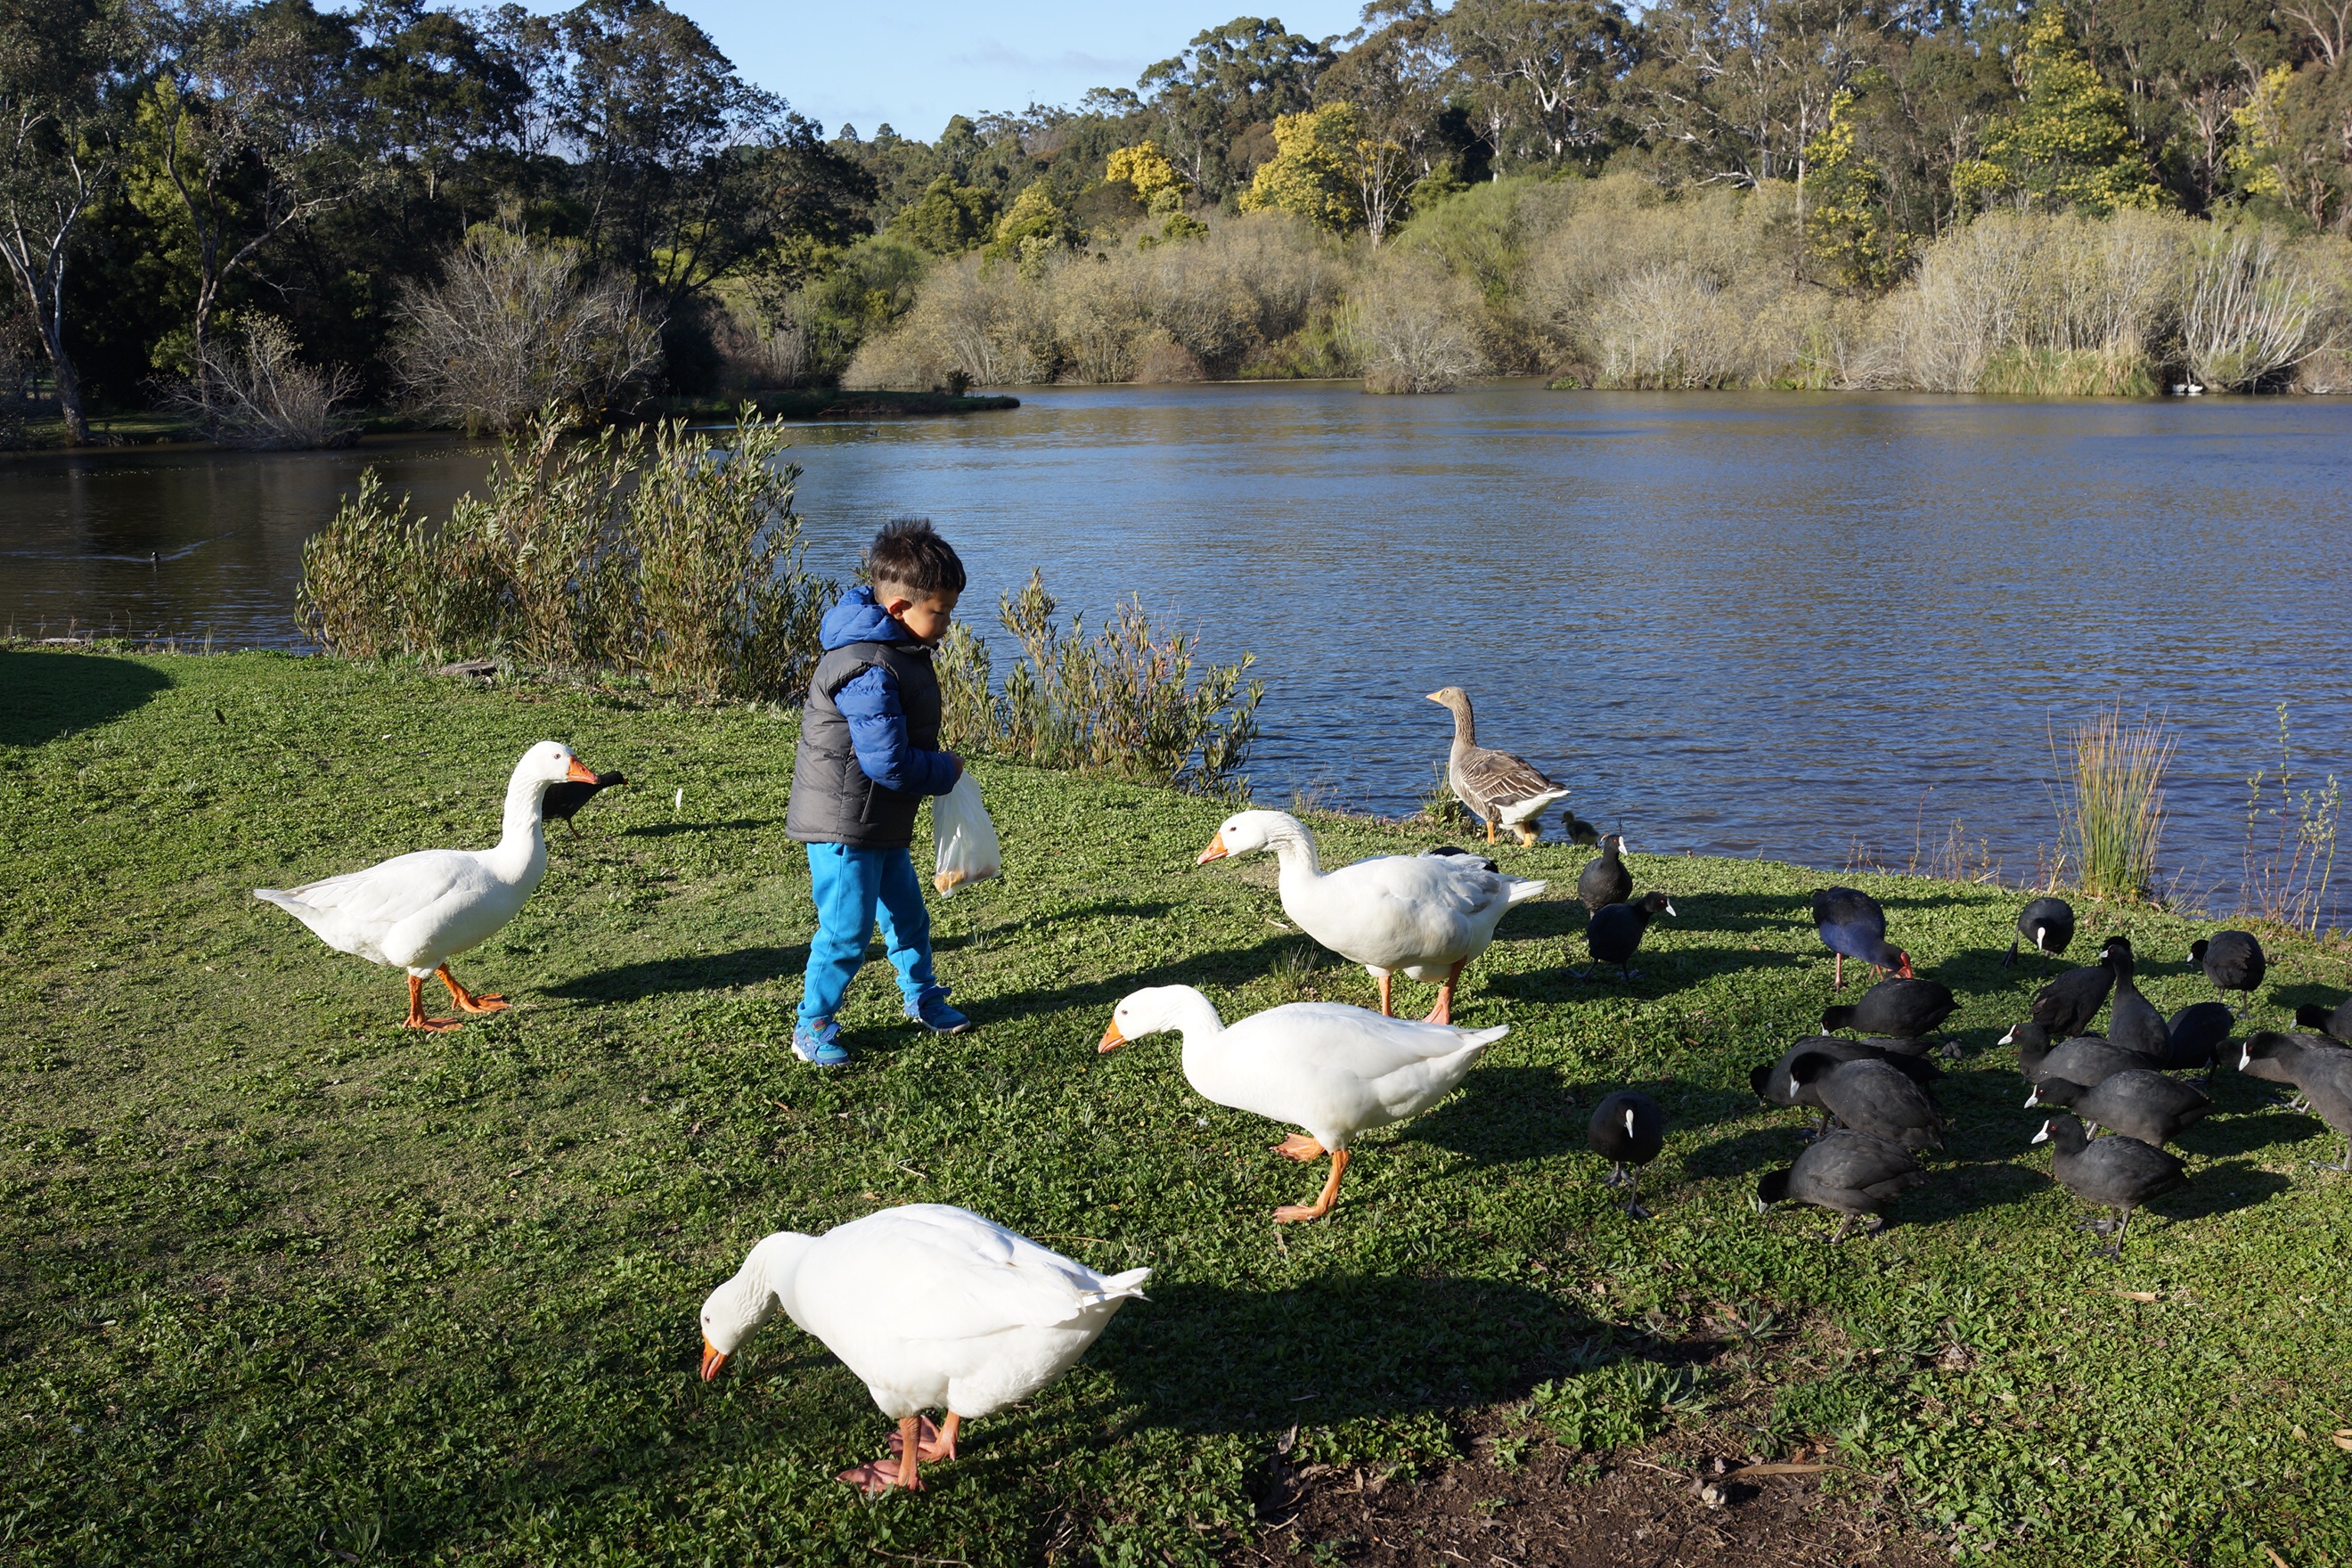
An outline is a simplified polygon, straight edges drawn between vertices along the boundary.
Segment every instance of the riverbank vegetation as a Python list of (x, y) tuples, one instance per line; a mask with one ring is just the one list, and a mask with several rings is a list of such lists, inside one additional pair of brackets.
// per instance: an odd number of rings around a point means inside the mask
[[(332, 438), (334, 405), (499, 430), (554, 397), (597, 419), (657, 398), (730, 399), (754, 388), (1361, 374), (1375, 390), (1435, 390), (1486, 371), (1620, 386), (1841, 386), (2033, 394), (2352, 389), (2352, 43), (2341, 8), (2294, 0), (2161, 7), (2040, 4), (1872, 9), (1838, 0), (1784, 5), (1486, 0), (1369, 8), (1357, 33), (1319, 41), (1242, 16), (1078, 105), (954, 117), (934, 140), (817, 125), (740, 76), (695, 24), (659, 4), (585, 5), (552, 16), (433, 6), (40, 0), (0, 16), (0, 244), (14, 286), (0, 328), (0, 439), (89, 437), (90, 410), (173, 405), (221, 439)], [(253, 420), (229, 384), (262, 342), (279, 381), (305, 374), (302, 415)]]
[[(1381, 1542), (1536, 1563), (1552, 1522), (1632, 1499), (1622, 1524), (1717, 1562), (1790, 1562), (1851, 1534), (1856, 1557), (2065, 1568), (2196, 1557), (2222, 1568), (2352, 1559), (2352, 1327), (2340, 1285), (2352, 1184), (2310, 1167), (2341, 1142), (2227, 1071), (2215, 1114), (2182, 1138), (2194, 1180), (2141, 1214), (2122, 1264), (2099, 1259), (2047, 1172), (2001, 1032), (2023, 1015), (2033, 966), (2003, 971), (2017, 894), (1925, 878), (1866, 877), (1916, 964), (1961, 997), (1945, 1101), (1953, 1150), (1881, 1236), (1828, 1247), (1825, 1215), (1750, 1208), (1756, 1170), (1796, 1151), (1799, 1116), (1757, 1107), (1748, 1069), (1820, 1016), (1829, 970), (1807, 912), (1821, 875), (1773, 863), (1631, 855), (1636, 879), (1674, 892), (1632, 985), (1572, 981), (1583, 921), (1568, 889), (1589, 851), (1502, 846), (1508, 869), (1552, 881), (1464, 979), (1465, 1021), (1512, 1026), (1449, 1105), (1363, 1142), (1329, 1220), (1276, 1230), (1266, 1215), (1298, 1188), (1265, 1123), (1190, 1094), (1167, 1044), (1095, 1053), (1114, 1001), (1143, 984), (1201, 984), (1230, 1018), (1304, 995), (1367, 1004), (1371, 984), (1279, 928), (1269, 868), (1193, 866), (1227, 805), (1120, 779), (980, 762), (1009, 875), (936, 907), (935, 944), (978, 1033), (940, 1040), (902, 1021), (886, 976), (863, 977), (845, 1012), (854, 1065), (821, 1076), (785, 1049), (809, 921), (803, 858), (782, 832), (795, 727), (767, 705), (678, 706), (623, 685), (454, 680), (401, 662), (0, 649), (0, 804), (16, 833), (1, 871), (0, 1219), (8, 1288), (0, 1319), (0, 1562), (51, 1563), (959, 1561), (976, 1565), (1349, 1560)], [(1155, 1278), (1077, 1368), (1031, 1403), (973, 1426), (920, 1496), (863, 1500), (830, 1478), (879, 1450), (883, 1426), (856, 1380), (804, 1335), (774, 1326), (720, 1383), (697, 1379), (696, 1307), (759, 1236), (924, 1199), (971, 1205), (1103, 1269), (1151, 1266)], [(550, 735), (630, 777), (552, 836), (546, 883), (474, 962), (516, 1007), (445, 1037), (401, 1032), (397, 978), (332, 952), (247, 892), (425, 845), (484, 843), (513, 756)], [(1670, 1133), (1629, 1222), (1582, 1137), (1596, 1100), (1626, 1086), (1660, 1099)], [(2126, 931), (2159, 1008), (2209, 998), (2185, 945), (2206, 927), (2149, 909), (2085, 904), (2078, 947)], [(2273, 971), (2253, 1023), (2343, 994), (2342, 947), (2266, 934)], [(1328, 861), (1427, 847), (1430, 837), (1356, 818), (1317, 816)], [(1723, 1457), (1824, 1467), (1733, 1482), (1720, 1510), (1695, 1495)], [(1787, 1552), (1741, 1551), (1777, 1506), (1795, 1526)]]

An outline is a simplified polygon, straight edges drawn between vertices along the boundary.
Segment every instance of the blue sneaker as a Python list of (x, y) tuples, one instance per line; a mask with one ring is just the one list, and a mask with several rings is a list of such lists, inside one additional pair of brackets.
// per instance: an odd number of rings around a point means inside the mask
[(907, 1016), (922, 1024), (935, 1034), (946, 1036), (962, 1033), (971, 1028), (971, 1021), (966, 1015), (948, 1005), (945, 999), (952, 988), (940, 984), (925, 987), (917, 1000), (908, 1003), (905, 1009)]
[(848, 1051), (838, 1043), (839, 1028), (837, 1022), (828, 1020), (815, 1025), (796, 1018), (792, 1045), (794, 1052), (803, 1061), (821, 1067), (835, 1067), (846, 1064), (850, 1058)]

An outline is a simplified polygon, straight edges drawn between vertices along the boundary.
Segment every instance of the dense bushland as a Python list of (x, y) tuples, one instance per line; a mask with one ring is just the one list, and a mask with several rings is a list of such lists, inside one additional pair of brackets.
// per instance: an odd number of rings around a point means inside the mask
[(2352, 317), (2352, 242), (2240, 219), (2224, 223), (2127, 207), (2103, 218), (2063, 213), (1991, 212), (1926, 246), (1909, 276), (1883, 291), (1832, 286), (1804, 251), (1805, 223), (1792, 185), (1671, 192), (1631, 176), (1490, 182), (1429, 206), (1375, 250), (1269, 213), (1211, 219), (1205, 237), (1161, 243), (1149, 227), (1021, 265), (971, 256), (931, 275), (902, 323), (868, 344), (849, 373), (856, 384), (929, 385), (956, 372), (977, 383), (1099, 382), (1249, 374), (1360, 374), (1376, 391), (1437, 391), (1483, 371), (1544, 374), (1577, 384), (1645, 388), (1808, 387), (2070, 395), (2143, 395), (2187, 382), (2219, 390), (2340, 389)]

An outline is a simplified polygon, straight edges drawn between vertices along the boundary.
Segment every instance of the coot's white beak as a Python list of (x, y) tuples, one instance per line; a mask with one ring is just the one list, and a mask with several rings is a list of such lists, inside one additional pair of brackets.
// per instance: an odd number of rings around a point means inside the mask
[(1996, 1043), (2000, 1046), (2007, 1046), (2015, 1042), (2016, 1027), (2014, 1026)]
[(2038, 1143), (2048, 1141), (2050, 1137), (2050, 1129), (2049, 1124), (2046, 1121), (2029, 1142), (2032, 1143)]

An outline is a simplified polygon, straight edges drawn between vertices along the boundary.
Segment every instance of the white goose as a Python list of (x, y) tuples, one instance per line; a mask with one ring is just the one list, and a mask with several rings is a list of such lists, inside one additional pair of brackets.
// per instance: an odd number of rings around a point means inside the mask
[(1339, 1004), (1292, 1004), (1262, 1012), (1226, 1028), (1204, 994), (1191, 986), (1174, 985), (1136, 991), (1119, 1003), (1097, 1048), (1105, 1053), (1141, 1036), (1175, 1028), (1182, 1033), (1182, 1071), (1193, 1089), (1215, 1103), (1299, 1126), (1305, 1134), (1288, 1137), (1273, 1151), (1302, 1163), (1329, 1153), (1330, 1173), (1313, 1205), (1278, 1206), (1274, 1216), (1279, 1223), (1319, 1219), (1334, 1205), (1354, 1134), (1413, 1117), (1435, 1106), (1457, 1087), (1487, 1047), (1508, 1033), (1507, 1025), (1475, 1030), (1392, 1018)]
[(593, 784), (597, 777), (560, 743), (542, 741), (523, 754), (509, 781), (500, 841), (488, 851), (430, 849), (407, 854), (352, 873), (287, 889), (257, 889), (254, 896), (289, 911), (331, 948), (408, 973), (409, 1006), (405, 1027), (436, 1031), (460, 1028), (461, 1019), (425, 1017), (420, 998), (423, 978), (438, 974), (462, 1013), (500, 1012), (509, 1005), (500, 995), (468, 993), (450, 973), (446, 960), (486, 941), (518, 913), (543, 877), (547, 855), (542, 819), (542, 798), (549, 786), (566, 780)]
[(1293, 816), (1278, 811), (1251, 810), (1229, 817), (1199, 858), (1199, 863), (1269, 847), (1278, 859), (1280, 901), (1290, 919), (1317, 942), (1367, 969), (1378, 984), (1381, 1016), (1391, 1015), (1391, 975), (1400, 970), (1416, 981), (1439, 983), (1441, 992), (1428, 1022), (1449, 1024), (1455, 985), (1464, 964), (1486, 952), (1507, 909), (1545, 891), (1546, 881), (1517, 879), (1488, 869), (1488, 861), (1465, 854), (1375, 857), (1324, 874), (1311, 832)]
[[(739, 1273), (709, 1294), (699, 1314), (705, 1343), (700, 1375), (712, 1380), (744, 1340), (779, 1309), (834, 1353), (865, 1384), (881, 1412), (898, 1420), (893, 1460), (879, 1460), (842, 1472), (839, 1479), (875, 1493), (895, 1486), (920, 1489), (919, 1463), (954, 1458), (960, 1425), (1027, 1397), (1076, 1362), (1128, 1298), (1140, 1299), (1149, 1268), (1106, 1277), (967, 1210), (945, 1205), (919, 1204), (880, 1210), (816, 1237), (789, 1232), (770, 1235), (754, 1247)], [(944, 1426), (934, 1430), (922, 1412), (938, 1406), (948, 1411)]]

